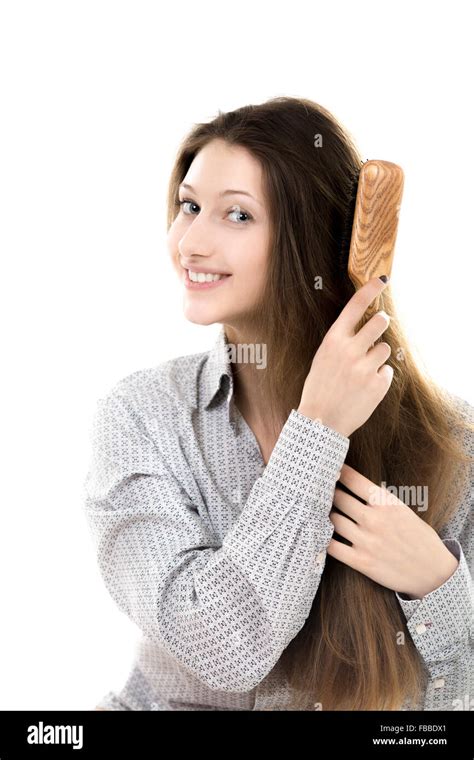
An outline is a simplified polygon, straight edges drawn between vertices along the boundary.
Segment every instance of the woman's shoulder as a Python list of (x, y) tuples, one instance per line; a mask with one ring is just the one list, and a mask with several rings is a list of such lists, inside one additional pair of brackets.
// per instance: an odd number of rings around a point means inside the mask
[(466, 399), (456, 394), (443, 390), (457, 413), (458, 419), (452, 430), (454, 437), (461, 443), (463, 453), (472, 460), (460, 465), (456, 476), (451, 485), (450, 497), (455, 500), (457, 507), (443, 530), (442, 535), (452, 535), (463, 540), (464, 545), (471, 544), (474, 528), (473, 509), (474, 487), (474, 406)]
[(471, 477), (471, 483), (474, 475), (474, 405), (464, 398), (456, 394), (450, 392), (448, 395), (451, 403), (456, 411), (457, 417), (451, 428), (455, 438), (462, 443), (463, 453), (468, 455), (472, 460), (470, 465)]
[(452, 392), (444, 391), (452, 401), (456, 408), (460, 413), (464, 421), (474, 425), (474, 405), (472, 404), (464, 398)]
[(193, 406), (196, 395), (196, 390), (202, 365), (209, 353), (204, 351), (199, 353), (183, 355), (165, 360), (156, 365), (138, 369), (120, 378), (108, 388), (99, 400), (99, 404), (113, 405), (118, 402), (139, 414), (144, 414), (152, 410), (156, 413), (159, 409), (168, 411), (177, 410), (185, 406)]
[(443, 388), (442, 393), (449, 405), (450, 409), (454, 410), (455, 414), (454, 418), (451, 423), (451, 432), (456, 439), (462, 442), (462, 446), (466, 454), (474, 457), (474, 405), (470, 403), (467, 399)]

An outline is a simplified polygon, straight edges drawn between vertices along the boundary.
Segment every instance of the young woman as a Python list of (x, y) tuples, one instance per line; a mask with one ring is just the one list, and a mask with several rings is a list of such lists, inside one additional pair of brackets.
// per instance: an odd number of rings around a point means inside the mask
[[(388, 283), (376, 277), (355, 293), (339, 250), (352, 179), (363, 163), (349, 135), (329, 112), (309, 100), (283, 97), (220, 114), (210, 123), (197, 124), (180, 146), (169, 187), (168, 240), (170, 259), (183, 285), (184, 318), (200, 325), (222, 325), (212, 350), (180, 357), (122, 378), (98, 405), (94, 421), (94, 454), (86, 482), (86, 515), (96, 538), (98, 562), (106, 586), (121, 610), (136, 623), (142, 633), (130, 677), (119, 693), (108, 692), (97, 708), (142, 710), (309, 709), (324, 710), (473, 709), (472, 493), (474, 449), (472, 406), (441, 388), (418, 369), (399, 323)], [(368, 306), (382, 293), (384, 309), (357, 329)]]

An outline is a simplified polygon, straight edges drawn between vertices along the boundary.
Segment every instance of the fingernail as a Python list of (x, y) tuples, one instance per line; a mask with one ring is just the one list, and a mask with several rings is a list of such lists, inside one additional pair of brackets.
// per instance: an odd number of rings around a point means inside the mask
[(380, 279), (385, 283), (387, 283), (389, 279), (389, 276), (385, 275), (382, 275), (378, 278)]

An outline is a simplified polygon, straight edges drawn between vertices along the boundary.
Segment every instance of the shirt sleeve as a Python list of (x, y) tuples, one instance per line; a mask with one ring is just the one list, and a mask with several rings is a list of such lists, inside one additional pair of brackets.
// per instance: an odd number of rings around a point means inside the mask
[[(473, 578), (474, 567), (473, 516), (474, 469), (471, 463), (465, 489), (456, 514), (452, 521), (457, 530), (445, 528), (447, 535), (441, 540), (458, 560), (458, 565), (453, 573), (443, 584), (420, 599), (409, 599), (406, 594), (395, 593), (405, 617), (410, 635), (426, 667), (430, 677), (428, 698), (431, 705), (443, 705), (447, 702), (442, 693), (449, 694), (451, 710), (472, 710), (474, 706), (474, 601)], [(474, 409), (465, 399), (451, 395), (459, 406), (463, 419), (472, 424), (474, 420)], [(466, 453), (474, 457), (474, 437), (469, 430), (454, 431), (457, 437), (460, 433)]]
[[(468, 564), (461, 542), (456, 539), (442, 539), (446, 546), (458, 560), (458, 565), (454, 572), (443, 584), (420, 599), (408, 599), (405, 594), (395, 593), (407, 621), (407, 628), (426, 666), (430, 676), (432, 689), (448, 689), (452, 696), (452, 709), (472, 709), (474, 694), (474, 599), (472, 571)], [(466, 708), (466, 702), (472, 706)]]
[(240, 515), (221, 542), (173, 474), (168, 458), (171, 454), (160, 450), (159, 442), (152, 440), (126, 392), (114, 390), (98, 402), (92, 425), (92, 458), (84, 484), (84, 511), (94, 537), (99, 568), (106, 587), (119, 608), (140, 628), (144, 635), (161, 646), (210, 688), (231, 691), (250, 691), (269, 673), (286, 647), (302, 627), (309, 614), (324, 569), (326, 553), (334, 528), (329, 516), (335, 488), (349, 445), (349, 439), (293, 409), (284, 425), (263, 475), (257, 478)]

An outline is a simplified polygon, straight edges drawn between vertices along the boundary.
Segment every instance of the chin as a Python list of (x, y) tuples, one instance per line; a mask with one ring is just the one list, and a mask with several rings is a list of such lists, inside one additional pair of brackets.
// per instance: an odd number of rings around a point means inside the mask
[(202, 325), (211, 325), (216, 323), (225, 324), (232, 324), (236, 318), (236, 314), (223, 310), (207, 308), (201, 310), (186, 304), (183, 311), (184, 316), (189, 322)]
[(203, 319), (191, 318), (185, 315), (185, 318), (190, 322), (198, 325), (207, 326), (215, 323), (217, 321), (213, 319)]
[(186, 320), (192, 323), (202, 325), (202, 326), (214, 324), (216, 322), (221, 321), (221, 315), (217, 312), (213, 314), (210, 310), (208, 313), (199, 313), (199, 311), (195, 309), (188, 309), (184, 308), (184, 316)]

